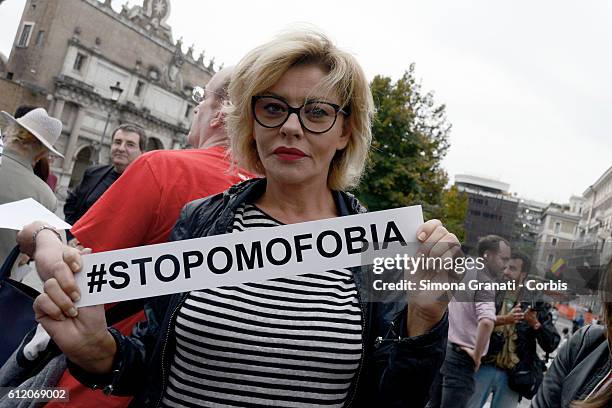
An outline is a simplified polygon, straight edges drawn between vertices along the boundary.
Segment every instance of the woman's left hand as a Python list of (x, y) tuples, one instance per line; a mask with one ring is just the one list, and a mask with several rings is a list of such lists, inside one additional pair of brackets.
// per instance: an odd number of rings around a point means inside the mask
[[(408, 335), (412, 337), (426, 333), (441, 320), (447, 308), (448, 300), (444, 291), (411, 291), (408, 308)], [(453, 260), (463, 255), (461, 249), (459, 241), (456, 236), (448, 231), (439, 220), (435, 219), (426, 222), (417, 229), (417, 238), (420, 242), (420, 246), (416, 256), (421, 256), (425, 259), (431, 259), (440, 258), (442, 263), (448, 263), (449, 258)], [(456, 281), (457, 275), (453, 270), (439, 269), (430, 269), (420, 268), (413, 277), (419, 280), (427, 279), (433, 282), (449, 282)]]

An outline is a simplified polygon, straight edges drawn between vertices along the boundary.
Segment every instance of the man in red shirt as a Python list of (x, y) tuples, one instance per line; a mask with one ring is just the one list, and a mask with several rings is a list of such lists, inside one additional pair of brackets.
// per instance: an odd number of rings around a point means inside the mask
[[(192, 150), (168, 151), (156, 151), (145, 154), (132, 163), (125, 172), (72, 228), (71, 232), (83, 246), (95, 252), (106, 251), (166, 242), (183, 206), (193, 200), (222, 192), (232, 185), (251, 177), (249, 173), (232, 167), (227, 150), (229, 142), (224, 123), (224, 115), (221, 109), (226, 97), (232, 69), (225, 68), (213, 76), (207, 85), (200, 103), (196, 108), (187, 143), (197, 148)], [(122, 407), (129, 405), (131, 397), (106, 396), (99, 390), (92, 390), (80, 384), (66, 369), (56, 387), (69, 387), (70, 399), (69, 407), (89, 407), (93, 406)], [(38, 238), (37, 269), (44, 281), (53, 275), (53, 259), (57, 258), (57, 251), (47, 257), (40, 246), (44, 234), (48, 234), (58, 242), (51, 232), (42, 230)], [(145, 319), (141, 308), (138, 313), (130, 315), (113, 326), (128, 335), (136, 323)], [(25, 232), (21, 250), (27, 250), (27, 242), (33, 236)], [(66, 403), (50, 402), (47, 407), (67, 406)], [(107, 314), (116, 306), (107, 307)]]

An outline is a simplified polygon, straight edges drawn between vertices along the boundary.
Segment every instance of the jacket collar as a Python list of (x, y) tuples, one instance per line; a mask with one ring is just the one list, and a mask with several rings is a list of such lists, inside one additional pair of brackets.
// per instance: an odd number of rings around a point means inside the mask
[[(265, 192), (267, 183), (266, 178), (254, 178), (231, 187), (224, 193), (229, 199), (228, 204), (230, 205), (225, 209), (235, 212), (238, 206), (247, 201), (253, 202)], [(362, 213), (367, 211), (352, 194), (333, 190), (332, 194), (340, 216), (344, 216), (353, 214)]]
[(9, 159), (17, 163), (25, 168), (29, 170), (33, 173), (33, 168), (31, 164), (28, 159), (24, 157), (17, 151), (9, 147), (5, 147), (2, 153), (2, 156), (4, 156)]

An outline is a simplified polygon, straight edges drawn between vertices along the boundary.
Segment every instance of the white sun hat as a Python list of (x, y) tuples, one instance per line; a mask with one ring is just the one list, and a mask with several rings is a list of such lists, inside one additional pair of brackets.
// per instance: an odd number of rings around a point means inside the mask
[(37, 108), (16, 119), (11, 115), (4, 111), (0, 112), (0, 125), (4, 127), (14, 122), (25, 129), (38, 139), (44, 146), (54, 154), (63, 158), (64, 156), (52, 146), (60, 137), (62, 129), (62, 122), (56, 118), (50, 117), (45, 109), (41, 108)]

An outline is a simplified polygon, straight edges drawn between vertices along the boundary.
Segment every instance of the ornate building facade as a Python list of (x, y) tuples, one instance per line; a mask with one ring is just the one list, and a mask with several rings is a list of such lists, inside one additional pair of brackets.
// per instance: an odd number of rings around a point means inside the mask
[[(35, 104), (46, 107), (51, 115), (63, 120), (63, 134), (56, 145), (66, 159), (56, 159), (51, 170), (59, 177), (58, 194), (61, 199), (67, 188), (80, 180), (85, 167), (99, 159), (101, 163), (108, 163), (110, 143), (110, 131), (119, 124), (127, 122), (135, 123), (145, 128), (148, 135), (147, 150), (162, 149), (175, 149), (184, 146), (195, 106), (191, 99), (191, 89), (197, 85), (204, 86), (215, 72), (212, 60), (205, 65), (203, 52), (195, 59), (192, 46), (184, 53), (181, 40), (175, 41), (167, 21), (170, 11), (170, 0), (145, 0), (141, 6), (124, 6), (119, 12), (112, 9), (110, 0), (27, 0), (10, 56), (3, 69), (0, 91), (10, 90), (14, 96), (0, 99), (0, 109), (10, 111), (20, 104)], [(117, 101), (111, 98), (111, 86), (122, 90)], [(17, 93), (16, 88), (28, 90)]]

